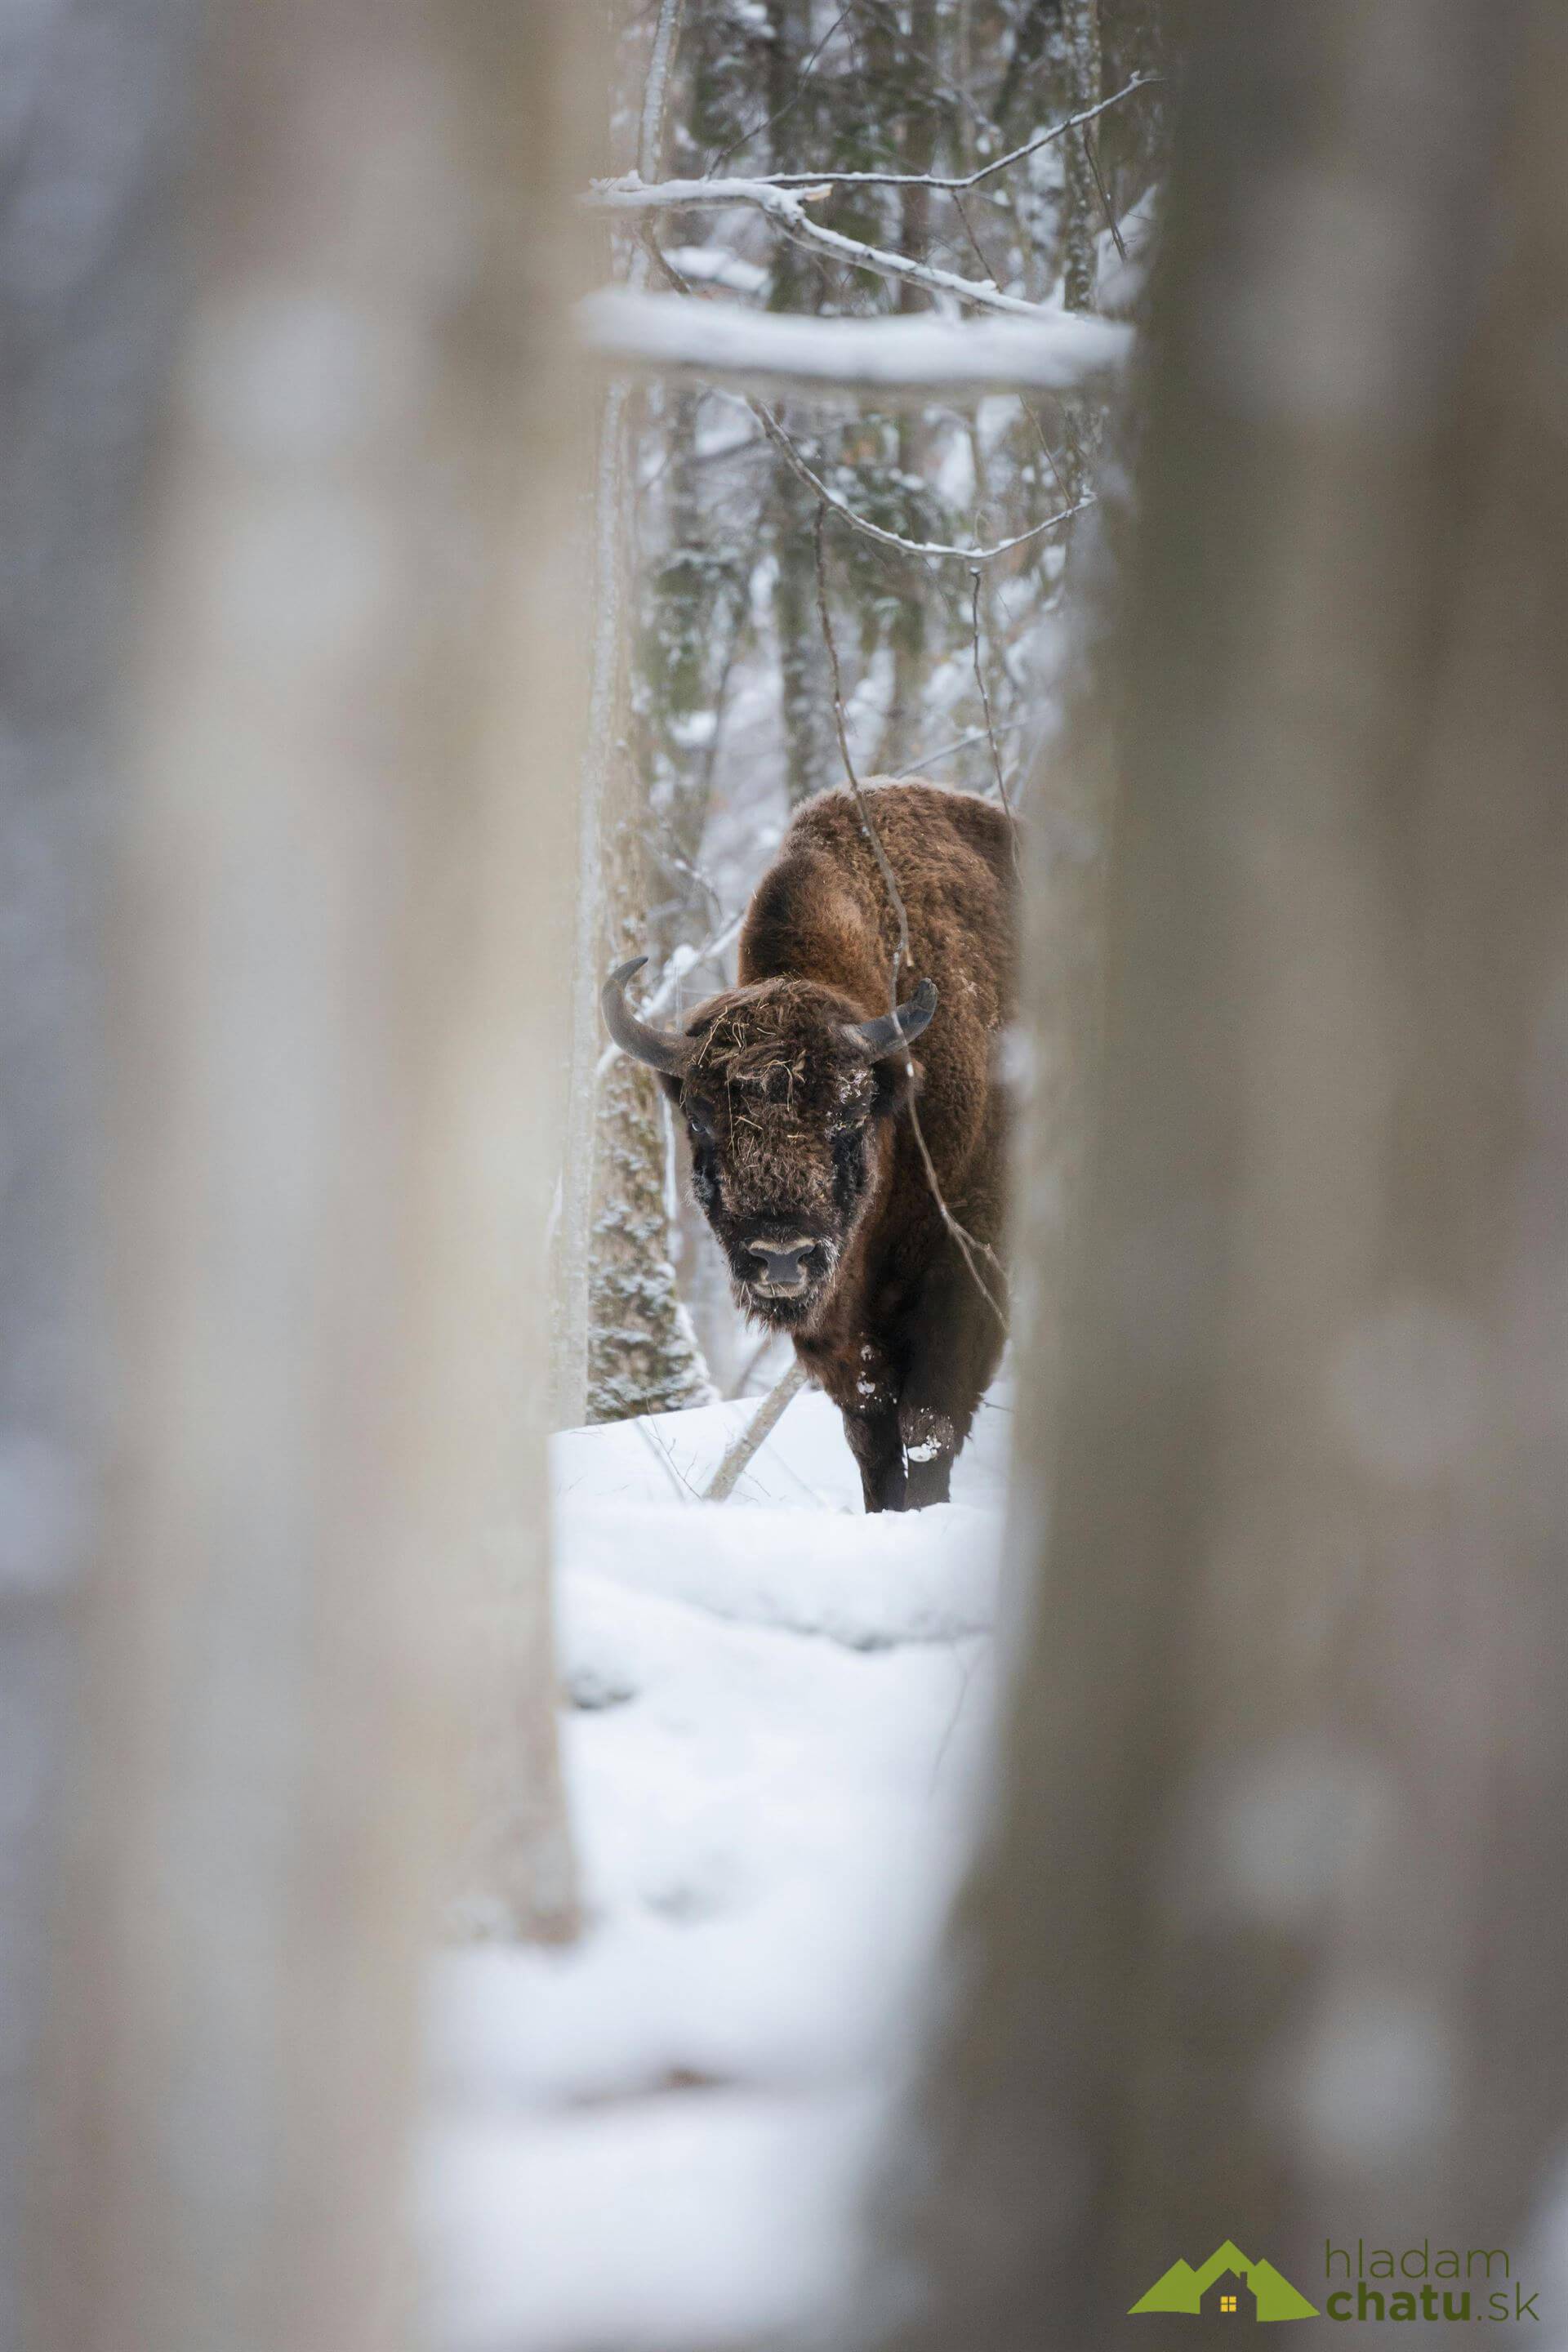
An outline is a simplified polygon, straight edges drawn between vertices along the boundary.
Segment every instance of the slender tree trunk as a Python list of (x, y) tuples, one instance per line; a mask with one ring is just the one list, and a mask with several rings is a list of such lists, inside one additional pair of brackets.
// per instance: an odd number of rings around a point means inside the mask
[[(773, 461), (773, 493), (770, 527), (775, 567), (773, 609), (779, 667), (787, 801), (792, 808), (841, 778), (833, 718), (831, 683), (817, 612), (813, 531), (817, 502), (807, 487), (775, 455)], [(770, 27), (768, 111), (776, 121), (772, 138), (772, 167), (779, 172), (801, 168), (797, 75), (812, 45), (810, 12), (799, 0), (768, 0)], [(809, 308), (810, 272), (796, 249), (781, 242), (773, 257), (770, 309), (787, 314)], [(781, 421), (794, 437), (811, 430), (812, 412), (784, 410)]]
[(552, 1356), (552, 1420), (555, 1427), (574, 1425), (586, 1419), (591, 1342), (593, 1233), (599, 1104), (597, 1072), (605, 1041), (598, 995), (605, 967), (605, 807), (615, 755), (622, 678), (625, 578), (622, 541), (626, 457), (626, 411), (632, 387), (621, 379), (609, 385), (600, 415), (594, 505), (594, 586), (590, 705), (578, 803), (570, 1038), (562, 1162), (554, 1207)]
[[(1063, 143), (1064, 205), (1062, 230), (1062, 270), (1065, 303), (1071, 310), (1089, 310), (1095, 307), (1098, 237), (1105, 224), (1088, 144), (1081, 131), (1070, 134)], [(1079, 113), (1099, 103), (1103, 93), (1099, 0), (1061, 0), (1060, 44), (1060, 83), (1064, 115)]]
[[(1098, 289), (1098, 236), (1104, 225), (1103, 210), (1082, 131), (1068, 134), (1061, 143), (1062, 200), (1058, 244), (1061, 294), (1068, 310), (1093, 310)], [(1060, 0), (1059, 19), (1050, 42), (1057, 102), (1064, 118), (1098, 103), (1103, 92), (1099, 0)], [(1068, 505), (1077, 504), (1089, 488), (1095, 476), (1104, 415), (1101, 404), (1068, 397), (1057, 404), (1065, 450), (1059, 464)], [(1075, 551), (1084, 534), (1075, 522), (1058, 541), (1070, 573)]]
[(664, 496), (642, 563), (647, 574), (633, 676), (634, 740), (640, 773), (647, 779), (652, 824), (650, 850), (658, 905), (648, 906), (649, 937), (662, 960), (679, 943), (700, 947), (721, 927), (721, 912), (699, 872), (711, 802), (716, 752), (724, 698), (745, 613), (748, 565), (742, 553), (726, 541), (727, 523), (704, 505), (699, 448), (700, 392), (672, 386), (659, 402), (657, 420), (645, 436)]
[[(716, 1397), (689, 1316), (679, 1297), (672, 1258), (666, 1178), (668, 1139), (664, 1099), (651, 1073), (623, 1055), (611, 1063), (601, 1085), (595, 1216), (592, 1229), (591, 1318), (587, 1418), (596, 1422), (694, 1406)], [(629, 791), (609, 802), (609, 897), (623, 911), (605, 958), (611, 964), (647, 950), (646, 866), (639, 824), (647, 811), (639, 785), (628, 775)]]
[[(813, 531), (817, 509), (815, 496), (782, 461), (775, 461), (772, 529), (776, 570), (773, 605), (777, 641), (785, 761), (785, 793), (792, 808), (841, 779), (841, 768), (833, 723), (831, 682), (817, 609)], [(784, 428), (797, 437), (806, 419), (784, 411)]]
[[(647, 1073), (620, 1056), (596, 1084), (603, 1032), (596, 1008), (598, 982), (606, 967), (648, 950), (649, 775), (628, 753), (626, 593), (631, 416), (626, 388), (617, 383), (608, 394), (602, 429), (597, 511), (598, 626), (579, 878), (575, 1030), (563, 1187), (563, 1302), (558, 1340), (557, 1411), (562, 1418), (599, 1421), (703, 1402), (714, 1393), (676, 1285), (665, 1199), (666, 1131), (660, 1099)], [(658, 179), (661, 166), (669, 79), (682, 16), (682, 0), (663, 0), (654, 25), (637, 141), (637, 169), (647, 180)], [(640, 289), (649, 271), (647, 252), (640, 246), (632, 257), (628, 282)]]
[[(663, 501), (648, 530), (657, 544), (642, 559), (647, 577), (632, 684), (637, 757), (648, 791), (650, 830), (645, 935), (628, 953), (652, 948), (661, 965), (678, 947), (701, 948), (721, 926), (725, 914), (700, 869), (727, 690), (747, 609), (749, 562), (728, 539), (731, 525), (705, 503), (699, 452), (700, 392), (671, 387), (658, 404), (656, 422), (643, 437), (653, 457)], [(658, 1258), (670, 1259), (698, 1350), (698, 1380), (668, 1360), (657, 1370), (656, 1387), (667, 1391), (677, 1371), (671, 1402), (683, 1405), (707, 1393), (705, 1380), (728, 1387), (725, 1365), (733, 1349), (737, 1320), (718, 1253), (684, 1182), (684, 1147), (666, 1129), (673, 1216), (648, 1235)]]
[[(284, 0), (219, 17), (193, 208), (196, 278), (144, 575), (111, 966), (117, 1098), (110, 1213), (118, 1327), (117, 1462), (88, 1622), (81, 1780), (56, 1947), (29, 2348), (58, 2352), (364, 2352), (401, 2337), (403, 2158), (418, 2069), (420, 1978), (461, 1821), (457, 1798), (467, 1725), (484, 1725), (484, 1871), (505, 1923), (561, 1931), (573, 1907), (553, 1748), (539, 1381), (545, 1327), (540, 1245), (554, 1157), (539, 1087), (562, 1031), (575, 655), (584, 629), (569, 569), (580, 404), (560, 321), (574, 270), (579, 94), (598, 88), (585, 13), (558, 0), (512, 9)], [(509, 1510), (526, 1531), (505, 1591), (486, 1580), (486, 1538)], [(479, 1685), (472, 1621), (480, 1603), (490, 1684)]]
[[(1322, 2304), (1324, 2240), (1519, 2246), (1568, 2104), (1560, 1991), (1568, 1968), (1568, 1893), (1552, 1866), (1568, 1782), (1563, 1380), (1565, 980), (1568, 524), (1568, 195), (1561, 168), (1568, 24), (1545, 0), (1395, 0), (1282, 11), (1212, 0), (1178, 145), (1137, 593), (1110, 693), (1126, 763), (1111, 896), (1104, 1091), (1058, 1421), (1031, 1375), (1054, 1305), (1035, 1276), (1010, 1550), (1032, 1601), (994, 1819), (954, 1926), (952, 2006), (881, 2201), (882, 2306), (862, 2338), (901, 2352), (1184, 2345), (1191, 2321), (1121, 2315), (1180, 2256), (1197, 2265), (1228, 2235)], [(1039, 1461), (1058, 1462), (1047, 1552)]]
[[(929, 670), (924, 591), (931, 585), (923, 579), (912, 583), (892, 628), (893, 677), (888, 723), (879, 752), (879, 763), (887, 772), (897, 773), (917, 756), (922, 731), (923, 695)], [(912, 173), (929, 173), (935, 157), (937, 120), (934, 92), (918, 83), (925, 81), (920, 60), (935, 56), (938, 36), (936, 0), (911, 0), (909, 36), (913, 62), (905, 76), (906, 97), (902, 142), (905, 170)], [(915, 184), (901, 190), (899, 249), (920, 261), (929, 258), (931, 204), (930, 188)], [(931, 437), (927, 417), (920, 411), (900, 410), (897, 421), (899, 471), (909, 479), (923, 479), (929, 463)], [(931, 307), (926, 291), (905, 281), (898, 289), (897, 306), (900, 314), (913, 314)]]

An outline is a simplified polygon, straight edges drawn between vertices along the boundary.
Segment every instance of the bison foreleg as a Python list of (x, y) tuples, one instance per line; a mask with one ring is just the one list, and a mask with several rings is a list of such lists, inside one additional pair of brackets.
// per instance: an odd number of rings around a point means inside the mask
[(900, 1435), (907, 1465), (904, 1508), (919, 1508), (949, 1500), (952, 1463), (968, 1435), (979, 1402), (995, 1370), (1002, 1348), (1001, 1323), (953, 1244), (948, 1242), (925, 1279), (915, 1312), (910, 1316), (907, 1361), (898, 1408)]
[(902, 1440), (897, 1412), (889, 1405), (871, 1412), (845, 1411), (843, 1415), (846, 1436), (860, 1470), (867, 1513), (906, 1508), (906, 1475)]

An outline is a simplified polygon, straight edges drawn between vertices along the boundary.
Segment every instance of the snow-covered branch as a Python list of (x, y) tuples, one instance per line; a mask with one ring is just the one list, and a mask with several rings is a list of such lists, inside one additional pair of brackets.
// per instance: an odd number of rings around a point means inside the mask
[(582, 337), (589, 349), (621, 364), (668, 373), (799, 392), (875, 393), (889, 402), (1003, 390), (1083, 394), (1109, 387), (1128, 360), (1134, 341), (1131, 328), (1086, 315), (1027, 306), (1028, 318), (958, 322), (930, 316), (855, 320), (795, 317), (737, 310), (700, 298), (605, 289), (577, 306)]
[[(587, 202), (614, 212), (638, 214), (690, 209), (695, 206), (749, 206), (761, 212), (794, 242), (844, 264), (870, 270), (886, 278), (916, 284), (986, 310), (1029, 319), (1038, 317), (1040, 306), (982, 282), (847, 236), (813, 219), (805, 207), (816, 191), (809, 186), (798, 194), (763, 179), (672, 180), (648, 184), (635, 173), (595, 184)], [(819, 194), (829, 194), (831, 183), (823, 182)]]

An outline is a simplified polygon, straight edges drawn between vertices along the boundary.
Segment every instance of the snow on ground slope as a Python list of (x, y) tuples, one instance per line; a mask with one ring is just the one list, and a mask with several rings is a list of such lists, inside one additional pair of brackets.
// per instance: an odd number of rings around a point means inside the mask
[(702, 2352), (788, 2325), (832, 2296), (849, 2251), (859, 2178), (907, 2039), (908, 2002), (952, 1886), (986, 1721), (999, 1507), (1009, 1419), (1005, 1391), (990, 1399), (955, 1476), (953, 1504), (921, 1514), (867, 1520), (836, 1411), (811, 1392), (797, 1398), (726, 1506), (697, 1499), (730, 1438), (755, 1406), (728, 1405), (563, 1434), (555, 1454), (566, 1763), (590, 1918), (584, 1939), (564, 1955), (476, 1945), (442, 1959), (436, 1993), (434, 2109), (420, 2198), (439, 2337), (456, 2352)]

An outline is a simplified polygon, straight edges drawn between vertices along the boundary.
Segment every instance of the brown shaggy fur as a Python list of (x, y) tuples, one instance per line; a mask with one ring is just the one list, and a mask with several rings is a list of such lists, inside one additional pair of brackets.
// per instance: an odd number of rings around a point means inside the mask
[[(900, 977), (902, 1001), (927, 977), (939, 992), (935, 1015), (913, 1046), (868, 1065), (841, 1028), (887, 1013), (896, 923), (852, 793), (834, 789), (802, 806), (752, 901), (740, 943), (740, 985), (697, 1010), (686, 1025), (700, 1047), (690, 1067), (664, 1082), (688, 1118), (696, 1195), (728, 1256), (740, 1302), (758, 1319), (789, 1329), (802, 1362), (840, 1408), (870, 1511), (946, 1499), (952, 1465), (1001, 1350), (1002, 1330), (942, 1223), (910, 1126), (905, 1062), (913, 1051), (921, 1123), (948, 1207), (975, 1239), (998, 1249), (1003, 1236), (1006, 1106), (995, 1066), (999, 1034), (1015, 1012), (1016, 877), (1009, 819), (979, 797), (912, 782), (868, 786), (868, 801), (907, 907), (911, 960)], [(758, 1296), (758, 1245), (810, 1244), (801, 1297)], [(1000, 1275), (982, 1264), (986, 1285), (1001, 1304)]]

